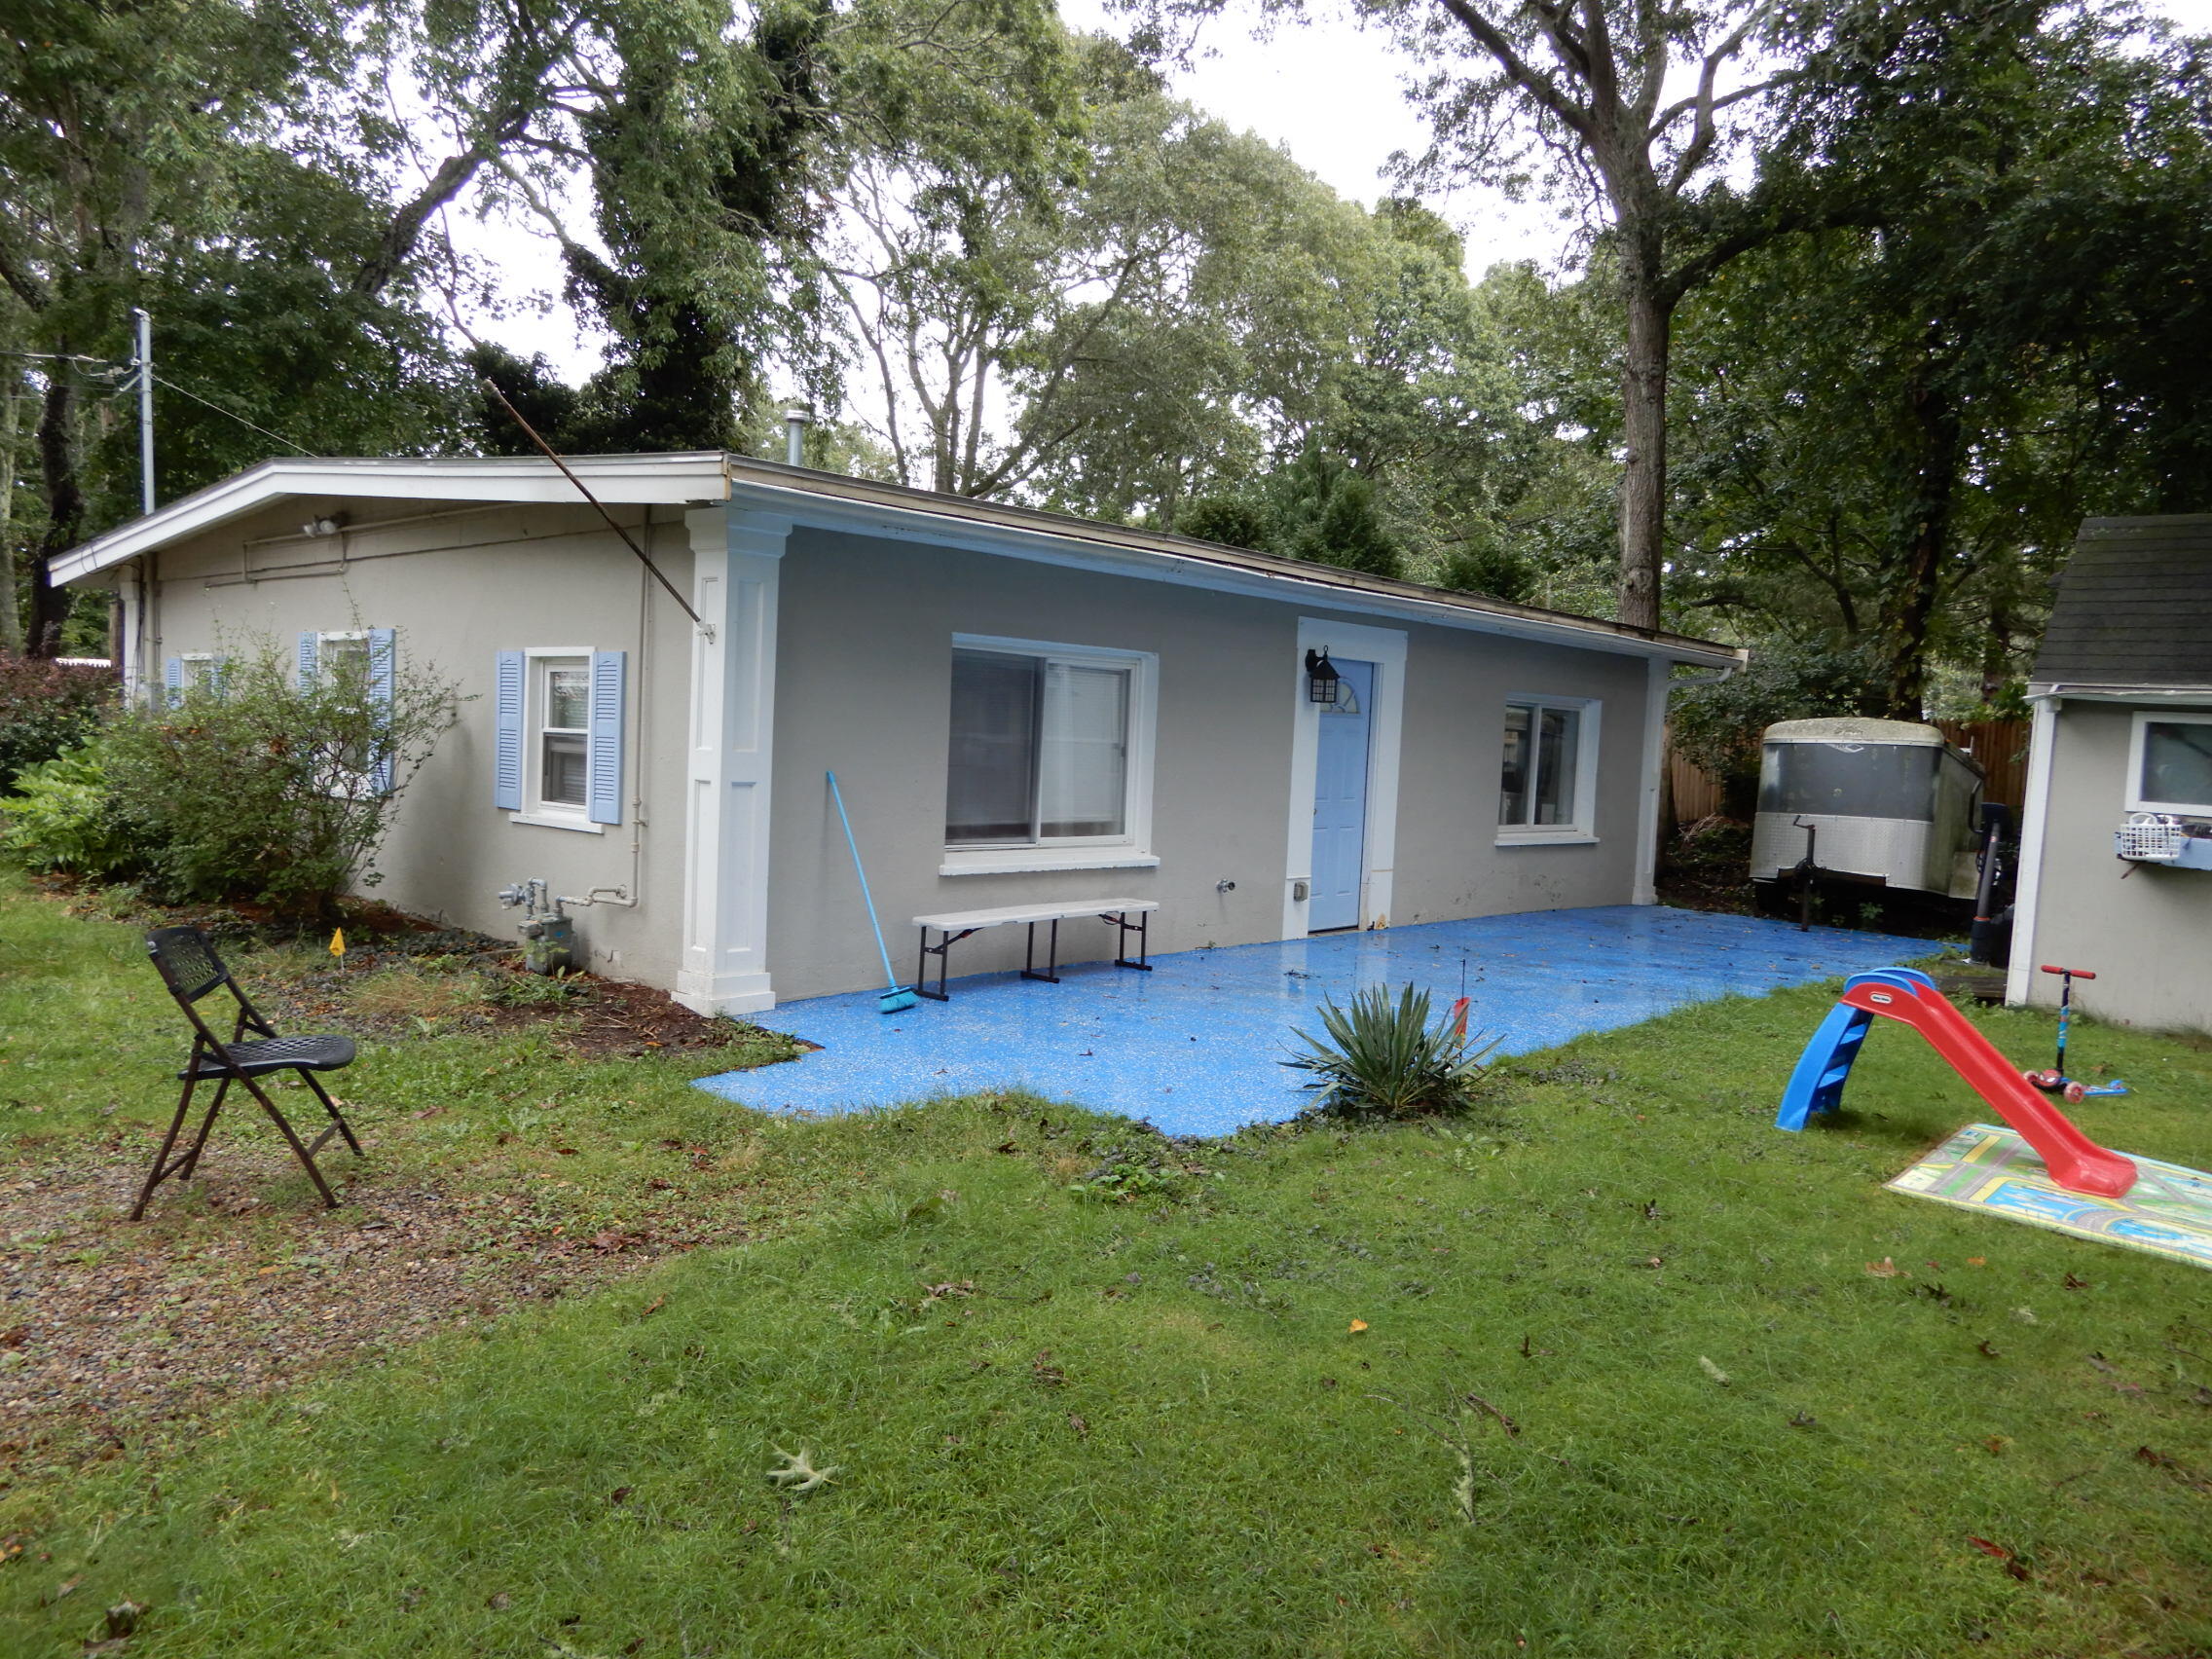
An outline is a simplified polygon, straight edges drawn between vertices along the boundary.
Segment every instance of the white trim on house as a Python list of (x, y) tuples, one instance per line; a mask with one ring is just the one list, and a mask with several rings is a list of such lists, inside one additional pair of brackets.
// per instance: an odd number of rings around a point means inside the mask
[[(1598, 797), (1599, 753), (1603, 709), (1602, 698), (1531, 692), (1508, 692), (1500, 708), (1529, 707), (1533, 717), (1547, 709), (1571, 712), (1577, 716), (1575, 764), (1571, 822), (1558, 825), (1496, 825), (1494, 844), (1499, 848), (1598, 843), (1595, 826)], [(1538, 765), (1539, 736), (1536, 718), (1530, 719), (1530, 756), (1531, 768)]]
[[(1672, 635), (1642, 633), (1617, 623), (1549, 612), (1144, 531), (930, 493), (713, 452), (570, 458), (568, 464), (606, 503), (686, 504), (724, 501), (792, 523), (1102, 571), (1223, 592), (1297, 601), (1398, 620), (1413, 620), (1613, 653), (1721, 667), (1741, 665), (1743, 650)], [(291, 459), (268, 461), (80, 545), (55, 562), (55, 579), (65, 584), (288, 498), (346, 498), (570, 504), (578, 501), (574, 485), (540, 457), (504, 458)]]
[(2152, 799), (2141, 793), (2148, 726), (2152, 723), (2212, 725), (2212, 713), (2196, 713), (2171, 709), (2139, 709), (2132, 714), (2125, 784), (2125, 810), (2200, 818), (2212, 814), (2212, 801), (2186, 802)]
[(1124, 747), (1124, 834), (1099, 837), (1060, 837), (1030, 843), (944, 845), (940, 875), (979, 875), (1060, 869), (1156, 867), (1160, 862), (1151, 852), (1158, 698), (1159, 657), (1156, 652), (1057, 642), (955, 633), (950, 641), (952, 650), (968, 649), (1130, 670)]
[(1373, 663), (1378, 673), (1370, 704), (1369, 756), (1358, 927), (1386, 926), (1391, 905), (1408, 641), (1404, 632), (1302, 616), (1290, 665), (1294, 717), (1290, 768), (1282, 938), (1308, 938), (1311, 881), (1312, 829), (1319, 737), (1319, 711), (1308, 696), (1307, 651), (1326, 648), (1333, 659)]
[(2023, 787), (2023, 815), (2020, 843), (2020, 864), (2015, 882), (2014, 918), (2006, 987), (2006, 1003), (2018, 1006), (2027, 1002), (2036, 965), (2035, 935), (2052, 775), (2056, 716), (2061, 699), (2053, 692), (2033, 697), (2028, 774)]
[(674, 1000), (704, 1014), (735, 1014), (766, 1011), (775, 1005), (767, 955), (767, 912), (779, 570), (793, 522), (718, 504), (694, 509), (684, 516), (694, 554), (692, 604), (714, 632), (692, 631), (682, 944)]
[(1656, 903), (1656, 870), (1663, 793), (1663, 770), (1666, 764), (1666, 732), (1671, 695), (1672, 665), (1660, 658), (1648, 659), (1636, 836), (1636, 850), (1631, 903), (1647, 906)]
[[(898, 489), (862, 480), (793, 472), (789, 479), (741, 476), (732, 481), (732, 500), (752, 500), (806, 526), (917, 544), (940, 545), (1248, 597), (1295, 601), (1382, 618), (1421, 622), (1607, 652), (1716, 667), (1738, 667), (1748, 658), (1745, 650), (1674, 636), (1648, 637), (1614, 623), (1536, 610), (1442, 591), (1192, 540), (988, 503), (903, 492), (929, 503), (921, 506), (858, 495)], [(749, 474), (771, 469), (735, 456), (731, 463)]]

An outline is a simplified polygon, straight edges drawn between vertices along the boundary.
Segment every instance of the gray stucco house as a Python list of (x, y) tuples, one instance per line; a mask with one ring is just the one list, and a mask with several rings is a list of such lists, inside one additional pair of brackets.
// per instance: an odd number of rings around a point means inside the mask
[[(327, 652), (433, 664), (469, 695), (460, 722), (406, 794), (380, 863), (383, 897), (409, 910), (497, 934), (513, 925), (496, 891), (535, 875), (576, 902), (579, 943), (595, 971), (662, 987), (700, 1012), (752, 1013), (793, 998), (881, 983), (824, 772), (838, 772), (895, 954), (918, 914), (1110, 897), (1156, 901), (1154, 951), (1519, 910), (1651, 902), (1666, 689), (1675, 664), (1732, 669), (1734, 648), (1174, 537), (724, 455), (582, 457), (573, 467), (703, 619), (697, 627), (550, 463), (538, 459), (272, 461), (166, 506), (66, 555), (58, 576), (120, 590), (128, 683), (142, 696), (201, 673), (233, 640), (276, 637), (311, 673)], [(1010, 927), (962, 946), (961, 973), (1017, 964), (1022, 940)], [(1109, 929), (1069, 928), (1063, 960), (1114, 954)], [(1310, 666), (1324, 655), (1341, 672), (1338, 703), (1314, 702)]]
[(2076, 1001), (2100, 1017), (2152, 1027), (2212, 1032), (2212, 515), (2088, 519), (2060, 580), (2054, 609), (2028, 687), (2034, 713), (2008, 1001), (2055, 1003), (2059, 984), (2043, 965), (2090, 969), (2098, 977), (2075, 986)]

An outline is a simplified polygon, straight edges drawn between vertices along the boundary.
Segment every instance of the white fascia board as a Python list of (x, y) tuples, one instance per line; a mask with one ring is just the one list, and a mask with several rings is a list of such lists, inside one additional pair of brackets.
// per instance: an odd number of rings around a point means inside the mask
[(1506, 636), (1589, 650), (1716, 667), (1741, 667), (1748, 653), (1727, 647), (1700, 648), (1555, 621), (1473, 609), (1445, 601), (1369, 592), (1314, 577), (1247, 570), (1162, 548), (1126, 548), (1056, 533), (817, 495), (803, 490), (744, 481), (733, 484), (732, 497), (811, 527), (903, 541), (945, 546), (1353, 613)]
[[(72, 549), (54, 563), (55, 581), (70, 584), (129, 559), (241, 517), (285, 498), (339, 497), (538, 504), (581, 502), (574, 485), (548, 461), (535, 457), (396, 459), (280, 459), (269, 461), (193, 494)], [(725, 499), (729, 487), (720, 452), (568, 458), (568, 464), (602, 501), (624, 504), (683, 504)]]
[(2212, 686), (2197, 687), (2087, 685), (2071, 682), (2030, 682), (2025, 691), (2029, 699), (2063, 697), (2066, 701), (2128, 705), (2151, 703), (2168, 703), (2181, 706), (2212, 706)]

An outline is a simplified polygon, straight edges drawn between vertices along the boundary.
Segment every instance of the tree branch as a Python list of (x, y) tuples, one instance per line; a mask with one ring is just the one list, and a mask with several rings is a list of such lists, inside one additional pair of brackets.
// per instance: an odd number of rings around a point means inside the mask
[[(1469, 0), (1442, 0), (1445, 10), (1458, 20), (1498, 64), (1512, 83), (1520, 87), (1585, 142), (1591, 139), (1594, 129), (1591, 111), (1568, 96), (1549, 75), (1530, 64), (1509, 41)], [(1559, 35), (1554, 35), (1555, 50), (1567, 55)]]

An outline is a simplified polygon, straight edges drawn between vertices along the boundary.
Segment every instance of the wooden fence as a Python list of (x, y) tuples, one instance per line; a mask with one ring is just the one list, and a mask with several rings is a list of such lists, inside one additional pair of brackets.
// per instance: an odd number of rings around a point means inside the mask
[[(1936, 720), (1936, 724), (1949, 742), (1972, 756), (1985, 771), (1984, 799), (2018, 809), (2023, 803), (2030, 726), (2025, 720)], [(1671, 828), (1690, 824), (1722, 810), (1722, 791), (1718, 781), (1669, 747), (1668, 759), (1668, 816)]]

